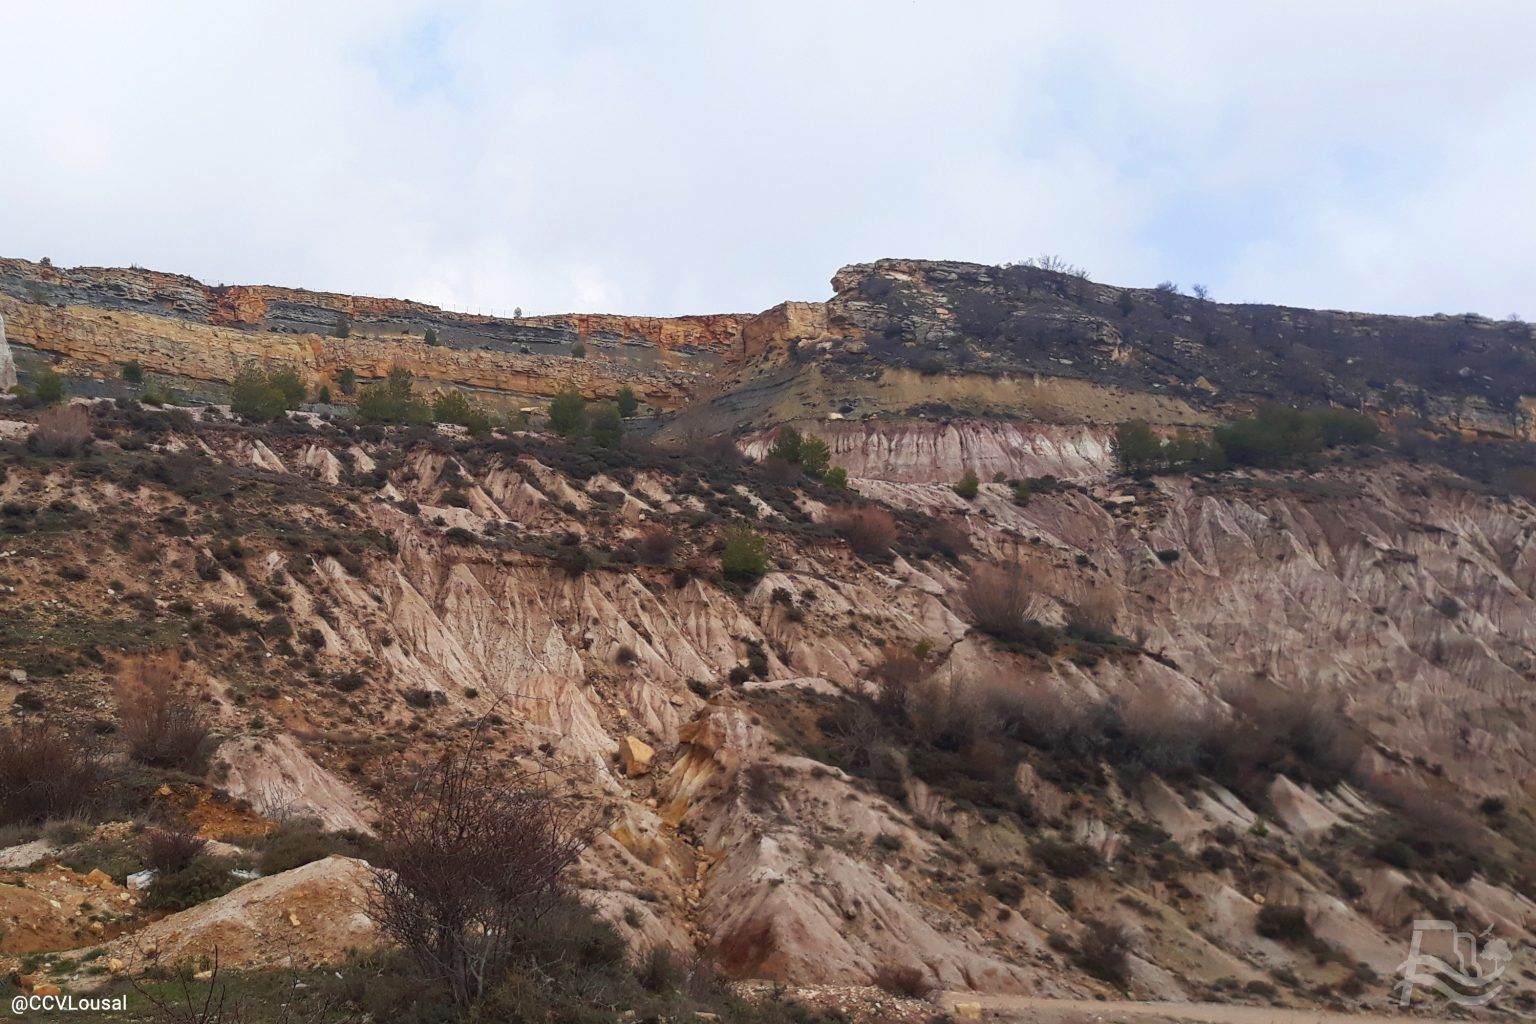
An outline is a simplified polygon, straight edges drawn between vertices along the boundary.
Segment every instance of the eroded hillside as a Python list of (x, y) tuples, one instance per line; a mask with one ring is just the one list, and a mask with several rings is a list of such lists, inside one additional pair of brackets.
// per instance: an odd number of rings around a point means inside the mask
[[(1112, 482), (1104, 428), (1013, 424), (1003, 475), (1035, 476), (1019, 452), (1075, 461), (1079, 483), (1042, 482), (1026, 499), (1005, 482), (981, 483), (973, 500), (955, 493), (951, 457), (935, 455), (932, 473), (883, 472), (887, 455), (851, 459), (852, 492), (735, 458), (731, 445), (607, 447), (521, 431), (475, 441), (448, 427), (399, 431), (312, 419), (267, 427), (94, 405), (92, 444), (75, 456), (46, 455), (28, 440), (37, 412), (8, 411), (0, 505), (0, 701), (18, 727), (64, 726), (125, 757), (119, 722), (124, 665), (173, 650), (218, 739), (204, 773), (134, 763), (110, 817), (184, 821), (228, 843), (303, 817), (363, 836), (400, 780), (393, 764), (426, 759), (482, 721), (507, 768), (551, 768), (570, 806), (601, 810), (606, 827), (579, 867), (581, 889), (634, 947), (708, 958), (736, 977), (856, 985), (910, 974), (947, 989), (1386, 1007), (1414, 918), (1444, 916), (1524, 944), (1533, 930), (1530, 693), (1536, 666), (1536, 509), (1382, 450), (1329, 457), (1304, 470), (1219, 472)], [(306, 932), (305, 960), (331, 959), (373, 935), (368, 919), (294, 909), (315, 885), (358, 886), (351, 861), (329, 861), (245, 884), (219, 899), (346, 926)], [(12, 955), (110, 946), (124, 960), (149, 917), (128, 891), (99, 933), (68, 907)], [(764, 573), (725, 579), (719, 551), (723, 530), (745, 521), (767, 542)], [(152, 926), (155, 948), (195, 959), (218, 939), (210, 924), (174, 915)], [(80, 836), (52, 835), (6, 864), (66, 858), (84, 875)], [(79, 953), (23, 965), (68, 985), (91, 983)], [(282, 962), (282, 930), (242, 950), (251, 966)]]

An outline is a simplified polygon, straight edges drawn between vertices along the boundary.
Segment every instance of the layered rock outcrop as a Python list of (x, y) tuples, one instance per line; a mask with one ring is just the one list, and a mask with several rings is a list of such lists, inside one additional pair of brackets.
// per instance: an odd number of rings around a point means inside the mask
[[(17, 260), (0, 260), (0, 313), (10, 316), (13, 342), (59, 358), (67, 371), (109, 376), (117, 364), (136, 359), (146, 371), (208, 383), (226, 383), (243, 361), (291, 361), (319, 383), (329, 380), (346, 365), (364, 379), (383, 376), (391, 366), (405, 366), (424, 381), (508, 396), (546, 396), (573, 385), (590, 397), (610, 397), (626, 384), (657, 409), (677, 408), (713, 382), (716, 368), (737, 356), (742, 317), (727, 315), (667, 318), (580, 314), (510, 319), (462, 314), (415, 302), (260, 286), (211, 287), (186, 277), (138, 269), (102, 268), (61, 269)], [(572, 358), (578, 342), (586, 348), (585, 358)]]

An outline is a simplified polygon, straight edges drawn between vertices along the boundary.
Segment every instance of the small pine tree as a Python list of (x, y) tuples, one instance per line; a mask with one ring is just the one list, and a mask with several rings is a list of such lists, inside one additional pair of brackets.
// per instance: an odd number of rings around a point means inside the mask
[(427, 328), (424, 335), (424, 340), (426, 345), (435, 347), (439, 345), (438, 332), (433, 328)]
[(846, 490), (848, 486), (848, 479), (846, 470), (840, 467), (833, 467), (826, 472), (821, 480), (825, 485), (836, 490)]
[(439, 393), (433, 403), (433, 418), (437, 423), (464, 424), (474, 411), (472, 405), (463, 393), (455, 389), (450, 389)]
[(1110, 448), (1121, 473), (1133, 473), (1156, 467), (1163, 459), (1162, 442), (1145, 420), (1131, 420), (1117, 426)]
[(344, 313), (339, 315), (333, 330), (333, 336), (339, 339), (344, 339), (350, 337), (351, 322), (350, 317)]
[(826, 474), (830, 465), (830, 449), (826, 442), (816, 436), (805, 436), (801, 442), (799, 462), (805, 473), (814, 478), (821, 478)]
[(628, 418), (634, 416), (639, 406), (638, 399), (633, 389), (626, 384), (619, 392), (616, 398), (616, 404), (621, 417)]
[(953, 485), (954, 492), (959, 496), (967, 500), (974, 500), (979, 494), (979, 478), (974, 470), (968, 469), (959, 482)]
[(721, 556), (722, 571), (727, 579), (739, 581), (754, 581), (762, 577), (768, 570), (765, 540), (754, 531), (750, 525), (744, 522), (738, 522), (726, 530), (723, 537), (724, 543)]
[(356, 372), (349, 366), (342, 369), (338, 375), (337, 382), (342, 394), (350, 396), (356, 391)]
[(558, 434), (568, 437), (583, 433), (587, 424), (587, 415), (584, 400), (580, 393), (573, 388), (567, 388), (556, 395), (550, 404), (548, 412), (548, 423), (551, 430)]
[(323, 384), (319, 390), (317, 396), (317, 402), (320, 404), (330, 404), (332, 401), (332, 395), (329, 386)]
[(622, 439), (623, 423), (619, 410), (613, 403), (603, 403), (593, 409), (589, 418), (588, 435), (599, 445), (610, 448), (617, 447)]
[(36, 376), (34, 387), (34, 395), (42, 403), (46, 405), (55, 404), (63, 400), (67, 393), (67, 388), (63, 377), (51, 369), (43, 369)]
[(1128, 316), (1135, 310), (1135, 302), (1129, 291), (1123, 289), (1117, 294), (1116, 304), (1118, 309), (1122, 316)]
[(767, 456), (772, 459), (778, 459), (791, 464), (800, 464), (804, 440), (800, 432), (791, 426), (785, 426), (779, 430), (774, 443)]
[(121, 371), (121, 375), (123, 380), (131, 384), (138, 385), (143, 383), (143, 372), (141, 364), (136, 360), (131, 360), (122, 364)]
[(587, 355), (587, 348), (583, 341), (577, 341), (573, 346), (570, 353), (571, 357), (578, 359), (585, 359)]

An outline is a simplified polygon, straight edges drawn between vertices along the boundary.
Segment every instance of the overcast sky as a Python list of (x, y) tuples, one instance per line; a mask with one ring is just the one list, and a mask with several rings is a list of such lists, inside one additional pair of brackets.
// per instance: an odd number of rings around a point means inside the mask
[(824, 299), (839, 265), (889, 256), (1004, 262), (1055, 252), (1111, 283), (1204, 282), (1217, 298), (1389, 311), (1536, 315), (1536, 4), (1530, 0), (1159, 0), (982, 3), (963, 0), (504, 3), (427, 0), (75, 3), (0, 6), (0, 254), (92, 265), (140, 264), (217, 282), (282, 284), (525, 311), (596, 310), (655, 314), (759, 310), (787, 298)]

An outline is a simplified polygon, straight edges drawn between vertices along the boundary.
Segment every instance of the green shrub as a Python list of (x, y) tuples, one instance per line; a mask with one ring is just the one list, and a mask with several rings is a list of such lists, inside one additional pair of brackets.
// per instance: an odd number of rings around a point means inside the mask
[(242, 418), (262, 422), (276, 419), (303, 402), (306, 394), (306, 387), (297, 370), (290, 366), (264, 367), (249, 363), (240, 368), (231, 383), (230, 394), (231, 411)]
[(337, 383), (342, 394), (350, 396), (356, 391), (356, 372), (349, 366), (341, 369), (337, 377)]
[(1267, 904), (1260, 908), (1255, 924), (1257, 933), (1266, 938), (1286, 943), (1299, 944), (1310, 942), (1314, 937), (1304, 909), (1298, 906), (1275, 904)]
[(256, 867), (262, 875), (271, 875), (290, 870), (335, 854), (366, 859), (372, 854), (372, 840), (351, 832), (335, 833), (327, 831), (313, 820), (281, 824), (277, 829), (257, 841), (253, 846), (258, 855)]
[(1089, 875), (1100, 865), (1100, 857), (1093, 848), (1083, 843), (1046, 837), (1038, 840), (1031, 846), (1031, 854), (1056, 878), (1075, 878)]
[(392, 367), (385, 380), (364, 386), (359, 395), (356, 407), (356, 415), (363, 423), (382, 424), (424, 424), (432, 421), (432, 408), (414, 395), (412, 374), (404, 367)]
[(122, 364), (121, 369), (121, 375), (122, 379), (129, 383), (137, 385), (143, 383), (143, 370), (141, 364), (136, 360), (131, 360)]
[(848, 476), (846, 470), (840, 467), (835, 467), (828, 469), (821, 481), (827, 486), (835, 490), (846, 490), (848, 486)]
[(956, 494), (966, 500), (974, 500), (979, 494), (979, 478), (974, 470), (967, 469), (959, 482), (952, 486)]
[(148, 887), (142, 901), (143, 909), (176, 911), (191, 908), (233, 890), (240, 883), (232, 876), (230, 863), (222, 858), (200, 857), (180, 871), (157, 874)]
[(727, 579), (739, 581), (754, 581), (766, 574), (768, 567), (765, 540), (746, 523), (737, 523), (727, 529), (723, 535), (724, 544), (721, 556), (722, 570)]
[(42, 403), (46, 405), (55, 404), (63, 400), (67, 393), (67, 388), (63, 377), (51, 369), (43, 369), (36, 374), (33, 392), (35, 397)]

